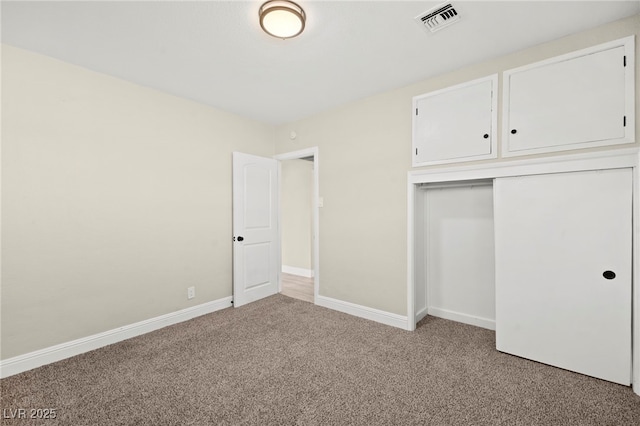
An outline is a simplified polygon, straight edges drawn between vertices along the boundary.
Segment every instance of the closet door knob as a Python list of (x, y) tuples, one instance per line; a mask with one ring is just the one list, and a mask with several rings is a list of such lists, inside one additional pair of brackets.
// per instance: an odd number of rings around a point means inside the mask
[(616, 276), (615, 272), (608, 270), (603, 272), (603, 277), (608, 280), (611, 280), (615, 278)]
[(486, 139), (489, 138), (489, 134), (484, 134), (484, 136), (482, 136)]
[(241, 242), (242, 241), (245, 239), (241, 236), (238, 236), (237, 239), (237, 241)]
[(516, 129), (512, 129), (511, 132), (511, 134), (516, 134), (517, 132), (517, 130)]

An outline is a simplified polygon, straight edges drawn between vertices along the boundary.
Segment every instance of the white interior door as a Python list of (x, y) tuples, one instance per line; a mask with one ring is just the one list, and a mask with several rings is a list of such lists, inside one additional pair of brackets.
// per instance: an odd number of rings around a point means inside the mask
[(273, 159), (233, 152), (233, 232), (234, 236), (233, 263), (233, 292), (234, 306), (237, 307), (277, 293), (280, 262), (280, 255), (278, 225), (279, 188), (278, 177), (278, 162)]
[(496, 345), (498, 350), (592, 376), (626, 385), (630, 384), (631, 364), (632, 205), (632, 169), (618, 169), (587, 172), (565, 173), (496, 179), (494, 185), (496, 281)]

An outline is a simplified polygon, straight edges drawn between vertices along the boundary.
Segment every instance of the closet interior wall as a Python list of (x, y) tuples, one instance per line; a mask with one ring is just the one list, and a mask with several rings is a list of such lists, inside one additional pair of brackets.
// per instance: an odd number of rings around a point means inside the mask
[(421, 319), (427, 314), (495, 330), (495, 299), (493, 191), (492, 180), (474, 181), (422, 185), (418, 191), (416, 237), (417, 268), (416, 273), (416, 316)]

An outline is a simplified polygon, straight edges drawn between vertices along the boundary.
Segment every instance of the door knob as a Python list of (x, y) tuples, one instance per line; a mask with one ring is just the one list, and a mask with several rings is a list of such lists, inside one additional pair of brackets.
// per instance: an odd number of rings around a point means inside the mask
[(238, 236), (237, 239), (237, 241), (241, 241), (240, 242), (244, 240), (244, 237), (240, 236)]
[(517, 130), (516, 129), (512, 129), (511, 132), (511, 134), (516, 134), (517, 132)]
[(608, 270), (603, 272), (603, 277), (608, 280), (611, 280), (615, 278), (616, 276), (615, 272)]
[(484, 134), (484, 136), (482, 136), (486, 139), (489, 138), (489, 134)]

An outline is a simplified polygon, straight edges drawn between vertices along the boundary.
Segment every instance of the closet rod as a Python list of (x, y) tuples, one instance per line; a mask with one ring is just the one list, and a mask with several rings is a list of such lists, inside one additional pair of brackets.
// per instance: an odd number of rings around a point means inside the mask
[(436, 183), (424, 183), (417, 185), (420, 190), (438, 189), (457, 188), (467, 187), (468, 188), (485, 186), (489, 186), (493, 185), (493, 180), (469, 181), (442, 182)]

